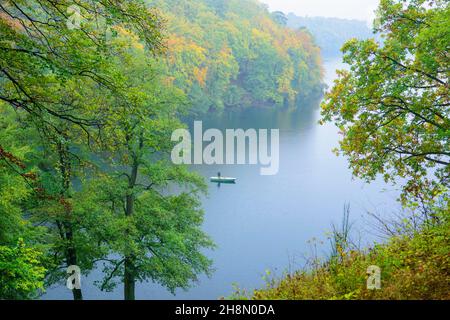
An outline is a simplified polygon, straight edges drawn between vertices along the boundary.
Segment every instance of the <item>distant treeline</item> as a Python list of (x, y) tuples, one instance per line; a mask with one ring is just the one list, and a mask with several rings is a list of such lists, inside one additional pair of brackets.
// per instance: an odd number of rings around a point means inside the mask
[(335, 18), (315, 17), (300, 17), (290, 12), (287, 16), (287, 24), (291, 29), (307, 28), (312, 34), (317, 44), (320, 48), (324, 57), (331, 57), (340, 54), (340, 49), (347, 40), (354, 38), (361, 40), (373, 37), (375, 36), (365, 21)]
[(188, 96), (194, 112), (198, 113), (223, 109), (227, 107), (270, 106), (284, 106), (295, 107), (299, 101), (315, 92), (320, 92), (322, 73), (321, 68), (320, 49), (314, 44), (311, 34), (304, 30), (292, 30), (287, 28), (283, 20), (279, 20), (269, 13), (265, 5), (253, 0), (147, 0), (150, 5), (156, 7), (167, 21), (168, 32), (167, 37), (167, 81), (182, 89)]

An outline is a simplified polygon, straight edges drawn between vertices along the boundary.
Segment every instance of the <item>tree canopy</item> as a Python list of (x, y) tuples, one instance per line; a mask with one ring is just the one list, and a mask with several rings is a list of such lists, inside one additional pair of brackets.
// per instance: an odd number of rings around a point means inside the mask
[(354, 39), (346, 43), (343, 49), (345, 62), (350, 65), (350, 70), (339, 70), (339, 76), (323, 104), (323, 120), (336, 122), (342, 133), (341, 152), (348, 157), (355, 175), (371, 180), (380, 174), (388, 181), (397, 181), (401, 178), (405, 179), (403, 198), (430, 199), (448, 190), (450, 170), (450, 126), (449, 71), (450, 7), (448, 1), (434, 1), (427, 5), (428, 1), (420, 0), (405, 1), (381, 0), (375, 27), (382, 34), (383, 44), (372, 40), (359, 41)]

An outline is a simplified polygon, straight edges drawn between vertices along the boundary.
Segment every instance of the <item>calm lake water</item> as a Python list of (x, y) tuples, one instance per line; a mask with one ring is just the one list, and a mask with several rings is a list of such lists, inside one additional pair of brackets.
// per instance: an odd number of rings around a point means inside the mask
[[(210, 184), (209, 195), (203, 201), (205, 216), (204, 230), (210, 235), (217, 245), (217, 250), (205, 252), (214, 262), (215, 271), (211, 278), (202, 277), (189, 291), (180, 291), (174, 296), (158, 285), (151, 283), (137, 284), (136, 299), (215, 299), (231, 294), (234, 282), (242, 288), (250, 289), (264, 285), (262, 277), (268, 269), (277, 274), (304, 266), (304, 257), (311, 253), (308, 241), (314, 238), (325, 240), (331, 223), (339, 223), (345, 203), (350, 203), (351, 209), (350, 218), (355, 224), (356, 234), (361, 233), (363, 243), (374, 240), (367, 225), (366, 212), (375, 210), (379, 213), (390, 213), (398, 208), (395, 201), (397, 192), (379, 180), (369, 185), (352, 178), (346, 159), (333, 155), (332, 149), (336, 147), (339, 136), (336, 128), (332, 125), (319, 126), (318, 121), (320, 117), (319, 102), (304, 106), (296, 112), (275, 110), (246, 110), (242, 112), (232, 112), (219, 116), (209, 116), (203, 119), (203, 128), (233, 129), (242, 128), (280, 129), (280, 165), (278, 174), (273, 176), (260, 176), (259, 165), (192, 166), (206, 178), (216, 175), (219, 170), (223, 176), (238, 177), (237, 185), (220, 185)], [(110, 293), (102, 292), (91, 283), (101, 277), (101, 270), (94, 270), (88, 277), (82, 279), (84, 299), (122, 299), (123, 286)], [(49, 289), (42, 299), (71, 299), (73, 294), (62, 284)], [(331, 85), (337, 68), (341, 68), (340, 59), (325, 61), (326, 83)], [(327, 253), (327, 242), (319, 250), (319, 254)]]

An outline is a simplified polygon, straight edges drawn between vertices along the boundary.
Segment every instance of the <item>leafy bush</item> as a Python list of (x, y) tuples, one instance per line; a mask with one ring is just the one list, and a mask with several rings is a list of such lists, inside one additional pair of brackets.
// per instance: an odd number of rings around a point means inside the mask
[(44, 280), (46, 269), (42, 266), (41, 261), (42, 253), (36, 249), (27, 247), (23, 241), (20, 239), (16, 247), (6, 246), (0, 246), (0, 299), (27, 299), (35, 297), (36, 294), (39, 289), (43, 289)]

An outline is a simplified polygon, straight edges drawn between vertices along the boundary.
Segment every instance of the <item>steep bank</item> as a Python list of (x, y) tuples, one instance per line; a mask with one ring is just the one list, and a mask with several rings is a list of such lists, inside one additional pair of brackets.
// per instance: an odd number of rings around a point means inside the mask
[[(411, 225), (404, 224), (404, 229), (396, 235), (391, 236), (385, 244), (377, 244), (371, 248), (365, 249), (352, 249), (347, 242), (335, 243), (334, 252), (330, 258), (323, 262), (314, 257), (310, 260), (307, 268), (285, 276), (281, 279), (268, 280), (266, 287), (255, 291), (249, 294), (241, 291), (236, 292), (233, 298), (248, 298), (258, 300), (273, 299), (302, 300), (333, 299), (331, 300), (375, 299), (404, 300), (417, 299), (431, 300), (450, 299), (450, 215), (447, 208), (435, 214), (433, 219), (427, 222), (417, 230), (413, 230)], [(367, 286), (368, 276), (368, 270), (369, 266), (378, 266), (380, 270), (380, 288), (375, 290), (369, 290)]]

